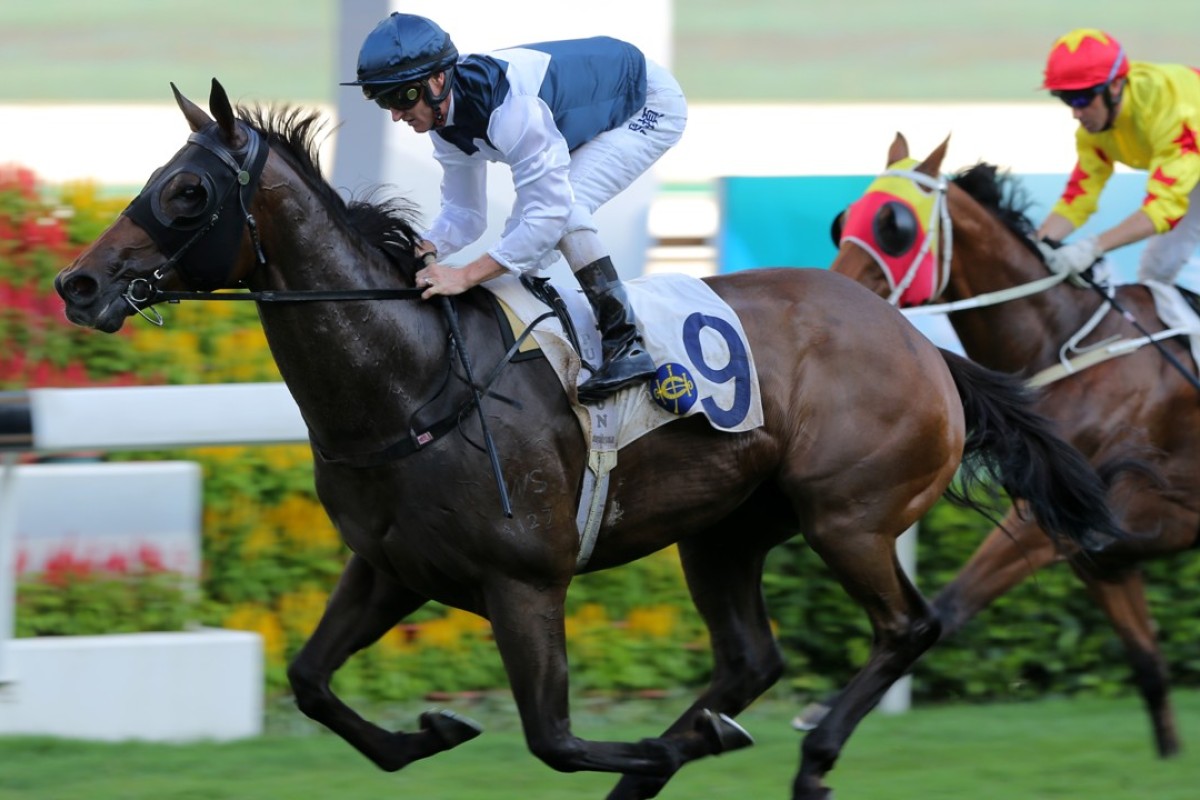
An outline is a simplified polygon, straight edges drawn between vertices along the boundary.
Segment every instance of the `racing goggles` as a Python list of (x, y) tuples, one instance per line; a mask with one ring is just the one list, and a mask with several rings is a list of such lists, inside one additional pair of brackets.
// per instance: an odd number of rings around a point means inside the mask
[(420, 82), (402, 85), (393, 89), (387, 89), (379, 94), (369, 95), (368, 99), (372, 99), (380, 107), (386, 110), (405, 111), (415, 106), (423, 95), (423, 86)]
[(1085, 108), (1091, 104), (1095, 96), (1104, 91), (1108, 84), (1104, 83), (1088, 88), (1072, 90), (1053, 90), (1051, 94), (1073, 109), (1080, 109)]

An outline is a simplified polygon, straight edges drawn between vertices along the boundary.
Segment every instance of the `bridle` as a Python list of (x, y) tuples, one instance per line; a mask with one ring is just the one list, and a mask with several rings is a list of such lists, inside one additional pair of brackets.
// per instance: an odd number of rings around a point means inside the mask
[[(194, 156), (186, 159), (186, 168), (198, 172), (207, 201), (200, 213), (186, 217), (167, 218), (162, 210), (161, 195), (171, 180), (185, 169), (183, 165), (158, 171), (122, 213), (145, 231), (161, 250), (172, 254), (147, 278), (133, 278), (122, 297), (140, 316), (161, 327), (164, 319), (152, 306), (163, 299), (159, 285), (173, 272), (199, 296), (228, 282), (244, 229), (249, 231), (258, 265), (267, 265), (254, 217), (249, 209), (269, 152), (259, 132), (242, 122), (237, 123), (247, 142), (235, 151), (222, 142), (217, 122), (213, 122), (190, 135), (181, 155), (191, 148), (199, 149)], [(212, 268), (219, 264), (229, 265), (219, 273)]]
[[(942, 236), (938, 291), (932, 297), (939, 297), (948, 284), (951, 272), (953, 249), (953, 225), (948, 206), (948, 181), (943, 177), (934, 178), (918, 171), (897, 169), (885, 171), (884, 176), (903, 178), (934, 194), (934, 201), (924, 242), (887, 299), (890, 304), (899, 305), (903, 295), (917, 275), (921, 262), (940, 232)], [(1053, 273), (1046, 277), (1005, 289), (978, 295), (959, 301), (901, 309), (906, 316), (919, 316), (947, 313), (992, 305), (1039, 293), (1061, 283), (1069, 277), (1069, 273)], [(892, 283), (891, 273), (873, 251), (868, 251)]]
[(938, 297), (948, 284), (951, 269), (952, 227), (946, 198), (947, 192), (947, 180), (943, 177), (933, 178), (915, 170), (903, 169), (890, 169), (880, 176), (907, 179), (933, 196), (933, 201), (925, 227), (925, 238), (898, 281), (881, 257), (870, 244), (853, 237), (853, 241), (866, 249), (883, 272), (892, 288), (887, 300), (892, 305), (898, 306), (904, 295), (918, 276), (922, 262), (941, 236), (941, 256), (936, 267), (935, 284), (936, 290), (931, 293), (931, 297)]
[[(122, 213), (143, 229), (163, 252), (175, 252), (147, 278), (133, 278), (122, 297), (142, 318), (162, 328), (165, 320), (153, 306), (159, 303), (177, 303), (182, 300), (282, 303), (395, 299), (412, 300), (421, 299), (424, 290), (416, 287), (337, 290), (249, 290), (232, 293), (211, 293), (227, 284), (244, 230), (250, 232), (258, 268), (268, 265), (255, 219), (249, 209), (269, 151), (260, 132), (239, 121), (239, 128), (247, 135), (247, 144), (234, 151), (223, 142), (214, 123), (189, 136), (188, 145), (202, 148), (199, 160), (209, 162), (199, 176), (210, 200), (200, 214), (184, 219), (165, 219), (156, 200), (168, 181), (184, 169), (178, 166), (168, 172), (160, 170)], [(188, 291), (168, 291), (159, 287), (172, 271), (178, 272)], [(213, 264), (230, 265), (218, 273)], [(196, 168), (195, 160), (189, 162), (189, 169)], [(205, 238), (216, 231), (213, 239)]]

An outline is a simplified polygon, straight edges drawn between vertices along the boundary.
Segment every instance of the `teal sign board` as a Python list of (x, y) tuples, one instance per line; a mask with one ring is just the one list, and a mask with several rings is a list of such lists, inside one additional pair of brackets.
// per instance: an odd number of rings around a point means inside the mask
[[(778, 266), (828, 267), (837, 252), (829, 232), (834, 217), (861, 196), (876, 175), (824, 176), (728, 177), (720, 179), (720, 227), (718, 233), (718, 270), (723, 273), (756, 267)], [(1146, 188), (1144, 173), (1119, 173), (1112, 176), (1101, 198), (1100, 209), (1075, 236), (1099, 232), (1112, 226), (1140, 206)], [(1065, 188), (1066, 174), (1031, 174), (1014, 178), (1031, 203), (1028, 214), (1037, 225)], [(1137, 261), (1143, 245), (1139, 243), (1115, 251), (1109, 257), (1116, 282), (1132, 282), (1135, 278)]]

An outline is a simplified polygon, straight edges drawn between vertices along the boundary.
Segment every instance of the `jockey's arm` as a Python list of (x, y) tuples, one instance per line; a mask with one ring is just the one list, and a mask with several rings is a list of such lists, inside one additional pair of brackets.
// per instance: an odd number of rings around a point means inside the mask
[[(1140, 241), (1157, 233), (1153, 222), (1141, 209), (1137, 209), (1118, 224), (1098, 235), (1098, 243), (1103, 252), (1108, 252), (1123, 246)], [(1075, 230), (1075, 226), (1063, 216), (1052, 212), (1047, 217), (1037, 231), (1037, 239), (1048, 239), (1061, 242)]]
[(1065, 217), (1052, 211), (1042, 223), (1036, 234), (1037, 240), (1046, 239), (1061, 242), (1075, 230), (1075, 225)]
[(1115, 226), (1099, 234), (1098, 243), (1104, 252), (1108, 252), (1123, 246), (1137, 242), (1155, 235), (1157, 231), (1153, 222), (1145, 212), (1139, 208)]

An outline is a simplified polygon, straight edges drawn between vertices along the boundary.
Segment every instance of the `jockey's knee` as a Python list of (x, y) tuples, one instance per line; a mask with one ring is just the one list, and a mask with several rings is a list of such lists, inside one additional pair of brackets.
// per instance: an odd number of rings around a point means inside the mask
[(1182, 267), (1183, 263), (1169, 263), (1159, 259), (1149, 260), (1143, 259), (1139, 265), (1137, 279), (1140, 284), (1149, 281), (1153, 281), (1166, 284), (1172, 284)]
[(1179, 229), (1151, 237), (1147, 242), (1139, 260), (1138, 275), (1138, 282), (1154, 281), (1166, 284), (1173, 284), (1177, 276), (1193, 253), (1197, 242), (1193, 231), (1189, 229)]

